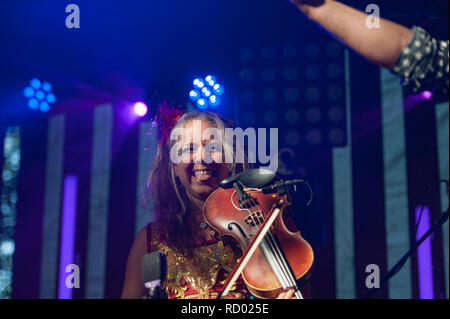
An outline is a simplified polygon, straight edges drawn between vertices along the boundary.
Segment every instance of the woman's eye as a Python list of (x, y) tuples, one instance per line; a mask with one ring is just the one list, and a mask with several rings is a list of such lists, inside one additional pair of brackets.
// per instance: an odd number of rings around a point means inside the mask
[(181, 149), (181, 153), (185, 154), (186, 153), (191, 153), (195, 151), (195, 148), (192, 146), (187, 146), (189, 147), (184, 147)]
[(221, 152), (222, 150), (222, 149), (221, 145), (212, 145), (210, 148), (210, 152)]

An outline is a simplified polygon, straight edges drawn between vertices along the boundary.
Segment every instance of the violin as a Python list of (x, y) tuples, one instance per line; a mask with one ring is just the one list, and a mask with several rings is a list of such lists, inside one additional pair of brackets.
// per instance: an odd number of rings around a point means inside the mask
[(266, 186), (275, 179), (275, 174), (270, 172), (262, 174), (261, 169), (252, 169), (230, 177), (221, 182), (221, 187), (214, 191), (205, 202), (203, 209), (203, 214), (206, 222), (218, 235), (225, 243), (233, 242), (243, 251), (242, 256), (238, 259), (238, 263), (226, 282), (224, 289), (218, 298), (225, 296), (237, 278), (241, 275), (249, 290), (253, 295), (259, 298), (276, 298), (285, 288), (293, 288), (298, 299), (303, 299), (299, 288), (307, 282), (311, 274), (314, 257), (313, 251), (310, 245), (301, 235), (300, 231), (293, 231), (288, 228), (283, 217), (284, 210), (290, 206), (288, 195), (286, 191), (286, 183), (278, 182), (279, 187)]

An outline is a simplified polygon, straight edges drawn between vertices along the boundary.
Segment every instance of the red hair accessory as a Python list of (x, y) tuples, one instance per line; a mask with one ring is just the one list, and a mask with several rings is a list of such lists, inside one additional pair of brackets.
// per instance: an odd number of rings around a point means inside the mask
[(163, 143), (167, 144), (171, 130), (172, 130), (176, 123), (181, 117), (183, 115), (184, 111), (180, 109), (181, 105), (176, 108), (168, 105), (164, 100), (158, 107), (158, 111), (153, 122), (153, 127), (158, 125), (159, 129), (160, 138), (159, 147)]

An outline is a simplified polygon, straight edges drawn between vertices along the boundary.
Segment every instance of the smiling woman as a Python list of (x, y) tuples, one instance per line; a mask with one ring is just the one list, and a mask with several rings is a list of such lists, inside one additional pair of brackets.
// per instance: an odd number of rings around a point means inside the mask
[[(210, 194), (219, 187), (220, 180), (245, 169), (247, 164), (237, 162), (235, 158), (227, 164), (225, 160), (225, 152), (235, 153), (232, 146), (212, 136), (206, 138), (208, 130), (215, 129), (219, 136), (224, 136), (225, 128), (234, 128), (234, 123), (213, 113), (192, 111), (182, 114), (164, 105), (158, 124), (161, 137), (161, 141), (148, 178), (148, 200), (152, 202), (154, 220), (139, 232), (130, 251), (122, 294), (122, 298), (141, 298), (145, 293), (145, 288), (141, 278), (141, 262), (144, 254), (154, 251), (161, 251), (166, 255), (168, 266), (167, 280), (163, 284), (169, 298), (213, 298), (217, 296), (228, 273), (232, 271), (236, 263), (237, 253), (234, 248), (217, 239), (214, 232), (205, 223), (202, 213), (203, 204)], [(249, 295), (242, 280), (239, 280), (228, 298), (247, 298)], [(170, 133), (181, 129), (182, 134), (175, 139), (169, 139)], [(171, 152), (176, 153), (181, 160), (176, 163), (171, 159)]]
[[(226, 130), (235, 128), (233, 122), (214, 113), (194, 111), (183, 113), (164, 104), (160, 109), (159, 124), (160, 144), (147, 181), (148, 199), (152, 206), (154, 219), (138, 233), (130, 252), (128, 259), (122, 298), (140, 298), (145, 295), (145, 287), (143, 282), (141, 265), (143, 257), (146, 253), (159, 251), (165, 255), (167, 260), (167, 276), (162, 284), (169, 299), (215, 299), (223, 289), (227, 278), (234, 269), (242, 252), (237, 245), (220, 240), (217, 233), (208, 225), (203, 214), (204, 203), (212, 193), (219, 188), (221, 181), (248, 168), (248, 162), (236, 156), (236, 150), (241, 147), (236, 141), (224, 138)], [(250, 294), (241, 275), (225, 297), (229, 299), (249, 298)], [(281, 292), (278, 299), (294, 299), (292, 290)]]

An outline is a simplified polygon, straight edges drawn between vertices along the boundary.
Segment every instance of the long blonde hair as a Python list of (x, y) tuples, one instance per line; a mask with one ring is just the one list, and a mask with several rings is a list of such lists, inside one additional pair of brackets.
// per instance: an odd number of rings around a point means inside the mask
[[(167, 139), (167, 143), (160, 143), (148, 177), (147, 183), (146, 194), (147, 202), (150, 202), (153, 210), (153, 222), (159, 229), (170, 247), (180, 252), (189, 252), (194, 245), (193, 237), (191, 233), (192, 229), (189, 229), (190, 211), (189, 199), (183, 186), (174, 173), (174, 164), (170, 158), (170, 149), (177, 141)], [(211, 112), (190, 111), (183, 114), (172, 129), (183, 127), (192, 120), (197, 119), (209, 122), (225, 136), (225, 128), (235, 128), (234, 122), (219, 115)], [(244, 163), (236, 163), (235, 153), (233, 150), (233, 162), (230, 167), (230, 174), (235, 174), (247, 168), (248, 164)]]

